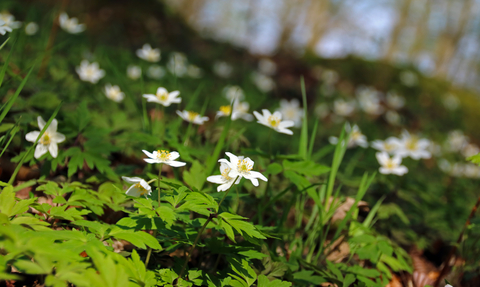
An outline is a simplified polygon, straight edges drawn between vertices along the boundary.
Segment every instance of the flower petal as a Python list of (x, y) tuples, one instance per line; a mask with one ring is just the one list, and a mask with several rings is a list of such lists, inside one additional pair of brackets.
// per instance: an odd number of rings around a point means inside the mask
[(173, 167), (178, 167), (185, 166), (186, 164), (185, 162), (175, 161), (168, 161), (164, 163)]
[(53, 158), (56, 158), (58, 154), (58, 147), (56, 143), (55, 142), (51, 142), (48, 149), (49, 149), (49, 151)]
[(150, 158), (156, 158), (155, 155), (154, 155), (151, 153), (145, 150), (142, 150), (142, 152)]
[(30, 142), (35, 142), (38, 137), (40, 134), (40, 132), (38, 131), (34, 131), (27, 133), (25, 136), (26, 140)]
[(46, 124), (46, 123), (41, 116), (38, 116), (37, 119), (39, 129), (42, 130)]
[(43, 144), (38, 144), (36, 147), (34, 155), (34, 157), (38, 159), (39, 158), (44, 155), (44, 154), (48, 152), (48, 146), (42, 145)]
[(142, 178), (136, 177), (130, 177), (122, 176), (122, 179), (127, 182), (132, 184), (137, 183), (143, 180)]

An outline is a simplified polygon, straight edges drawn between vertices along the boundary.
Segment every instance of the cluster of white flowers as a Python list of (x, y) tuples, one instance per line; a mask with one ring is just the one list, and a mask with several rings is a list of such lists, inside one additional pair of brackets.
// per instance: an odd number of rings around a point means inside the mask
[(233, 66), (223, 61), (215, 61), (213, 65), (213, 72), (218, 76), (224, 78), (230, 78), (233, 74)]
[[(454, 130), (449, 133), (443, 145), (444, 155), (452, 154), (449, 156), (455, 156), (453, 155), (458, 154), (464, 159), (480, 153), (480, 147), (475, 144), (470, 142), (470, 140), (462, 131), (458, 130)], [(480, 167), (476, 164), (462, 162), (450, 163), (447, 159), (443, 158), (438, 161), (438, 166), (442, 171), (455, 177), (480, 178)]]
[(249, 157), (245, 158), (242, 156), (237, 156), (229, 152), (224, 153), (229, 157), (229, 160), (225, 159), (220, 159), (219, 162), (221, 163), (220, 170), (221, 175), (216, 175), (207, 177), (207, 181), (218, 184), (221, 184), (217, 187), (217, 191), (225, 191), (229, 189), (233, 184), (239, 184), (241, 178), (245, 178), (251, 181), (254, 186), (259, 186), (258, 178), (264, 181), (268, 181), (266, 177), (259, 172), (252, 171), (254, 163)]
[[(345, 123), (345, 132), (350, 135), (349, 141), (347, 145), (348, 149), (353, 147), (358, 146), (365, 148), (369, 147), (368, 146), (368, 144), (366, 136), (362, 133), (360, 129), (356, 124), (352, 127), (349, 123)], [(328, 141), (332, 144), (336, 144), (338, 143), (338, 139), (337, 137), (331, 136)]]

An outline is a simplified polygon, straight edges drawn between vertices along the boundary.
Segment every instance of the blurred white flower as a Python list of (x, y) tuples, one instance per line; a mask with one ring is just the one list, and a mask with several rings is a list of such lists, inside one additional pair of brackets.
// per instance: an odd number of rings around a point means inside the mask
[(178, 152), (169, 152), (165, 150), (160, 150), (154, 151), (151, 153), (145, 150), (142, 150), (143, 153), (149, 157), (145, 159), (144, 160), (144, 161), (151, 164), (158, 163), (166, 164), (173, 167), (179, 167), (184, 166), (187, 164), (185, 162), (175, 161), (180, 155)]
[(355, 101), (345, 101), (341, 99), (337, 99), (339, 100), (335, 100), (333, 108), (333, 112), (337, 115), (345, 117), (352, 115), (352, 114), (355, 110), (356, 105)]
[(476, 165), (477, 164), (467, 163), (469, 164), (464, 164), (463, 171), (463, 176), (468, 177), (466, 178), (471, 178), (475, 179), (480, 178), (480, 166)]
[(7, 32), (11, 32), (14, 29), (20, 28), (22, 24), (23, 23), (19, 21), (15, 21), (15, 17), (11, 14), (7, 12), (3, 12), (1, 13), (0, 14), (0, 19), (3, 23), (4, 24), (0, 24), (0, 26), (4, 26), (9, 28), (11, 29)]
[(86, 81), (90, 82), (94, 84), (98, 82), (99, 80), (105, 76), (105, 71), (99, 68), (99, 64), (96, 62), (94, 62), (90, 64), (87, 60), (83, 60), (80, 66), (76, 67), (76, 71), (82, 81)]
[(141, 67), (136, 65), (129, 65), (127, 68), (127, 75), (130, 79), (135, 80), (136, 80), (141, 77), (142, 71)]
[(223, 92), (225, 98), (229, 100), (230, 102), (238, 100), (242, 101), (245, 97), (244, 93), (241, 87), (234, 85), (232, 86), (227, 86), (222, 90), (222, 94)]
[(386, 96), (386, 104), (391, 108), (397, 110), (403, 108), (405, 104), (405, 98), (399, 95), (394, 92), (388, 92)]
[(446, 173), (450, 173), (452, 169), (452, 167), (449, 161), (445, 159), (439, 159), (437, 163), (440, 170)]
[(39, 28), (38, 24), (34, 22), (29, 22), (25, 27), (25, 33), (28, 35), (33, 35), (37, 33), (39, 29)]
[[(347, 147), (350, 148), (355, 146), (359, 146), (364, 148), (368, 148), (368, 144), (366, 136), (362, 134), (359, 128), (356, 124), (352, 127), (351, 127), (349, 123), (345, 123), (345, 132), (350, 135), (349, 141)], [(328, 141), (332, 144), (337, 144), (338, 142), (338, 138), (333, 136), (331, 136)]]
[(177, 110), (176, 113), (183, 119), (188, 122), (189, 122), (200, 125), (205, 124), (203, 123), (209, 120), (209, 118), (207, 117), (201, 117), (198, 113), (190, 111), (185, 111), (187, 110), (181, 111)]
[(12, 30), (9, 26), (5, 25), (5, 21), (1, 20), (0, 21), (0, 33), (1, 35), (5, 35), (8, 32), (12, 32)]
[(267, 58), (263, 58), (259, 61), (258, 66), (258, 70), (262, 73), (266, 75), (271, 76), (275, 74), (277, 69), (277, 66), (275, 62), (270, 59)]
[(385, 118), (388, 123), (392, 125), (400, 125), (401, 121), (401, 117), (398, 112), (391, 110), (390, 110), (385, 113)]
[[(234, 184), (235, 178), (230, 177), (229, 174), (232, 169), (231, 169), (230, 165), (224, 162), (221, 162), (220, 169), (221, 175), (215, 175), (207, 177), (207, 181), (218, 184), (220, 184), (217, 188), (218, 192), (227, 190)], [(235, 183), (236, 184), (240, 183), (241, 178), (240, 176)]]
[(128, 189), (126, 192), (127, 195), (136, 197), (145, 196), (147, 199), (147, 196), (151, 194), (151, 188), (149, 184), (144, 180), (140, 178), (136, 177), (128, 177), (122, 176), (122, 179), (126, 181), (128, 183), (132, 184)]
[(258, 178), (264, 181), (269, 181), (264, 175), (259, 172), (253, 171), (252, 170), (254, 163), (249, 157), (245, 158), (242, 156), (237, 156), (229, 152), (224, 153), (230, 158), (230, 161), (224, 159), (220, 159), (219, 162), (227, 164), (231, 169), (227, 175), (234, 180), (238, 175), (240, 180), (243, 177), (251, 181), (254, 186), (259, 186)]
[(257, 72), (253, 72), (252, 75), (252, 80), (259, 90), (265, 93), (269, 92), (275, 88), (275, 84), (274, 80), (270, 77)]
[(188, 71), (188, 61), (186, 57), (183, 53), (175, 52), (171, 54), (170, 55), (169, 60), (167, 64), (167, 67), (170, 72), (178, 77), (183, 77)]
[(386, 152), (390, 154), (395, 154), (397, 150), (401, 147), (402, 143), (401, 143), (400, 139), (393, 137), (389, 137), (384, 141), (380, 140), (376, 140), (371, 143), (371, 147), (382, 152)]
[(414, 72), (410, 71), (402, 71), (400, 75), (400, 80), (405, 86), (412, 87), (418, 84), (418, 77)]
[(113, 101), (117, 102), (121, 102), (124, 99), (125, 95), (120, 89), (119, 86), (115, 85), (113, 86), (109, 83), (105, 85), (105, 93), (107, 97), (108, 98)]
[(427, 150), (430, 144), (430, 141), (426, 139), (420, 139), (414, 135), (410, 135), (409, 131), (404, 130), (402, 134), (401, 141), (402, 145), (396, 154), (402, 157), (410, 157), (413, 159), (418, 160), (422, 158), (427, 159), (431, 157), (431, 153)]
[(432, 141), (430, 141), (430, 143), (427, 149), (431, 154), (438, 157), (441, 156), (442, 153), (442, 149), (440, 145)]
[(153, 49), (152, 48), (150, 45), (151, 44), (144, 44), (142, 48), (137, 50), (136, 53), (137, 56), (142, 59), (151, 62), (157, 62), (159, 61), (161, 57), (161, 53), (159, 48)]
[(143, 97), (146, 98), (148, 102), (153, 102), (158, 103), (166, 107), (170, 106), (173, 103), (180, 103), (182, 98), (178, 97), (180, 93), (179, 91), (173, 91), (169, 93), (165, 88), (161, 87), (160, 86), (157, 90), (155, 95), (151, 94), (144, 94)]
[(152, 65), (148, 68), (147, 72), (147, 76), (153, 79), (157, 80), (163, 78), (165, 74), (166, 74), (165, 69), (158, 65)]
[(284, 99), (283, 98), (280, 102), (280, 107), (278, 110), (282, 115), (285, 120), (289, 120), (294, 122), (294, 126), (299, 128), (302, 124), (302, 120), (303, 116), (304, 115), (303, 110), (300, 106), (300, 102), (296, 99), (292, 99), (290, 102)]
[(472, 143), (468, 143), (462, 150), (462, 155), (466, 158), (470, 157), (479, 153), (480, 153), (480, 148), (476, 145)]
[(218, 76), (224, 78), (229, 78), (232, 76), (233, 72), (233, 66), (225, 62), (221, 61), (216, 61), (213, 66), (213, 72)]
[(459, 130), (455, 130), (450, 132), (449, 133), (446, 142), (446, 149), (452, 152), (458, 152), (465, 148), (468, 144), (469, 141), (467, 136), (465, 136), (463, 132)]
[(457, 109), (460, 105), (460, 101), (459, 100), (455, 95), (449, 93), (443, 100), (443, 105), (444, 103), (445, 108), (452, 111)]
[(203, 70), (200, 68), (194, 65), (189, 65), (187, 69), (187, 75), (192, 78), (201, 78), (203, 75)]
[(380, 173), (385, 174), (393, 174), (401, 176), (408, 172), (408, 170), (406, 166), (400, 165), (402, 160), (401, 156), (397, 155), (393, 156), (391, 159), (387, 152), (376, 152), (376, 157), (378, 161), (381, 166), (379, 169)]
[(373, 115), (379, 115), (383, 113), (384, 109), (380, 104), (380, 93), (375, 89), (371, 87), (359, 87), (357, 90), (357, 98), (359, 102), (360, 107), (368, 114)]
[[(244, 120), (248, 121), (252, 121), (253, 120), (253, 116), (252, 115), (248, 113), (249, 105), (247, 102), (234, 101), (233, 108), (232, 120), (235, 120), (241, 118)], [(225, 106), (221, 106), (219, 110), (218, 112), (217, 110), (216, 118), (220, 117), (229, 116), (230, 116), (231, 112), (231, 108), (230, 104)]]
[[(57, 131), (57, 126), (58, 124), (56, 119), (54, 118), (38, 142), (35, 150), (34, 157), (38, 159), (43, 155), (49, 151), (52, 157), (56, 158), (58, 154), (58, 148), (57, 143), (61, 143), (65, 140), (65, 136)], [(46, 123), (41, 116), (37, 116), (37, 120), (40, 131), (35, 131), (27, 133), (25, 136), (26, 140), (31, 142), (35, 142), (40, 134), (41, 130), (45, 127)]]
[(277, 111), (273, 113), (273, 116), (270, 111), (266, 109), (262, 110), (263, 115), (261, 114), (256, 111), (253, 112), (255, 116), (257, 119), (257, 123), (259, 123), (266, 126), (271, 128), (280, 133), (288, 134), (289, 135), (293, 135), (292, 131), (287, 128), (289, 128), (294, 126), (294, 122), (289, 120), (283, 121), (282, 120), (282, 115), (281, 113)]
[(317, 116), (322, 119), (328, 116), (329, 114), (329, 109), (327, 104), (325, 103), (321, 103), (316, 106), (314, 111)]
[(74, 17), (70, 18), (68, 16), (65, 12), (62, 12), (59, 17), (59, 23), (61, 28), (67, 32), (73, 34), (75, 34), (83, 32), (86, 28), (85, 24), (80, 24), (78, 23), (78, 19)]
[(333, 70), (327, 69), (323, 70), (323, 71), (321, 75), (321, 79), (323, 82), (325, 84), (329, 86), (334, 85), (339, 80), (339, 76), (337, 72)]

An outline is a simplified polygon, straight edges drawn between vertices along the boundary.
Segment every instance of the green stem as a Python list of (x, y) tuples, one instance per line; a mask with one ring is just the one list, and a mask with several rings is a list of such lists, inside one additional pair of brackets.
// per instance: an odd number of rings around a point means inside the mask
[(158, 191), (158, 197), (157, 199), (158, 205), (159, 208), (161, 203), (160, 197), (161, 193), (160, 183), (161, 181), (161, 175), (163, 164), (160, 164), (159, 169), (158, 179), (157, 183)]
[[(158, 192), (158, 197), (157, 201), (158, 203), (158, 207), (160, 207), (160, 201), (161, 203), (160, 196), (160, 189), (161, 173), (163, 165), (164, 164), (160, 164), (159, 169), (159, 173), (157, 182)], [(146, 269), (148, 266), (152, 251), (152, 247), (148, 247), (147, 256), (145, 262)], [(154, 230), (153, 237), (156, 238), (157, 232), (157, 230)], [(152, 180), (147, 183), (149, 183), (155, 180)]]
[(189, 136), (192, 126), (192, 122), (189, 122), (189, 126), (188, 124), (187, 130), (185, 134), (184, 140), (183, 141), (183, 145), (186, 146), (188, 144)]
[[(147, 258), (146, 256), (145, 264), (145, 268), (148, 268), (148, 264), (151, 256), (152, 250), (152, 248), (150, 247), (148, 247)], [(157, 232), (157, 230), (154, 230), (153, 237), (156, 238)]]
[(240, 175), (235, 178), (235, 179), (232, 183), (232, 184), (226, 192), (222, 199), (218, 205), (218, 208), (215, 214), (210, 214), (210, 215), (200, 230), (192, 246), (191, 252), (189, 252), (185, 262), (183, 266), (179, 276), (178, 275), (177, 281), (178, 283), (178, 279), (182, 278), (187, 266), (189, 261), (198, 241), (209, 222), (218, 215), (218, 209), (219, 211), (221, 205), (225, 199), (228, 193), (231, 189), (240, 176)]

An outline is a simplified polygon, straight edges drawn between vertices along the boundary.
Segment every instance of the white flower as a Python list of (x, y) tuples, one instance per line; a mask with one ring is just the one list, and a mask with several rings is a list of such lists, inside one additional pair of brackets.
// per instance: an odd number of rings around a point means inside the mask
[(335, 114), (346, 117), (351, 115), (354, 111), (356, 106), (355, 101), (348, 101), (348, 102), (341, 99), (339, 99), (334, 102), (334, 106), (333, 110)]
[(209, 118), (207, 117), (201, 117), (198, 113), (190, 111), (185, 111), (187, 110), (181, 111), (177, 110), (176, 112), (180, 117), (186, 121), (191, 122), (195, 124), (201, 125), (205, 123), (204, 122), (209, 120)]
[(333, 70), (327, 69), (325, 69), (321, 74), (321, 79), (325, 84), (329, 86), (333, 85), (338, 81), (339, 77), (337, 72)]
[(386, 102), (389, 107), (396, 110), (401, 109), (405, 104), (405, 98), (399, 95), (394, 92), (388, 92), (386, 96)]
[[(368, 148), (368, 144), (366, 136), (362, 134), (359, 128), (356, 124), (352, 128), (349, 123), (346, 123), (345, 128), (345, 132), (349, 134), (350, 134), (349, 142), (348, 143), (347, 147), (350, 148), (355, 146), (359, 146), (364, 148)], [(338, 142), (338, 138), (336, 137), (331, 136), (328, 141), (332, 144), (337, 144)]]
[(403, 71), (400, 75), (400, 79), (402, 83), (406, 86), (411, 87), (417, 85), (418, 81), (418, 76), (414, 73), (410, 71)]
[(121, 102), (124, 99), (125, 95), (120, 89), (119, 86), (115, 85), (113, 86), (109, 83), (105, 85), (105, 93), (107, 97), (108, 98), (113, 101), (117, 102)]
[(452, 94), (448, 94), (443, 100), (443, 103), (445, 107), (451, 111), (456, 110), (460, 105), (460, 101), (456, 96)]
[(367, 113), (371, 115), (378, 115), (382, 114), (384, 110), (382, 106), (380, 104), (380, 93), (376, 90), (374, 88), (368, 87), (361, 87), (357, 89), (357, 96), (359, 103), (360, 107)]
[(126, 192), (127, 195), (137, 197), (141, 196), (145, 196), (147, 199), (147, 195), (150, 195), (152, 190), (151, 189), (150, 185), (144, 180), (140, 178), (136, 177), (128, 177), (122, 176), (122, 179), (131, 184), (133, 184)]
[(284, 99), (283, 98), (280, 102), (280, 109), (278, 110), (286, 120), (294, 121), (295, 127), (300, 127), (302, 123), (302, 119), (304, 114), (303, 110), (300, 106), (300, 102), (296, 99), (292, 99), (290, 102)]
[(78, 24), (78, 19), (74, 17), (73, 18), (69, 18), (67, 14), (64, 12), (62, 12), (59, 17), (59, 23), (61, 28), (67, 32), (72, 34), (76, 34), (84, 31), (86, 27), (85, 26), (84, 24)]
[(317, 116), (323, 119), (329, 115), (329, 109), (327, 104), (323, 103), (320, 104), (316, 106), (314, 111)]
[(227, 164), (231, 170), (229, 171), (228, 176), (234, 179), (239, 175), (239, 179), (243, 177), (250, 180), (255, 187), (259, 185), (258, 178), (264, 181), (268, 181), (266, 177), (259, 172), (253, 171), (252, 170), (254, 163), (249, 157), (245, 158), (242, 156), (237, 156), (231, 153), (227, 152), (225, 153), (230, 159), (230, 161), (224, 159), (220, 159), (219, 162)]
[(446, 287), (454, 287), (452, 285), (448, 284), (446, 285), (444, 286)]
[(197, 66), (193, 65), (189, 65), (187, 69), (187, 75), (192, 78), (197, 78), (197, 79), (202, 77), (203, 75), (203, 70)]
[(470, 143), (471, 144), (467, 144), (462, 150), (462, 155), (466, 158), (470, 157), (479, 153), (480, 153), (480, 149), (477, 145)]
[(136, 80), (141, 77), (142, 72), (141, 67), (140, 67), (136, 65), (129, 65), (127, 68), (127, 75), (130, 79), (135, 80)]
[(180, 103), (182, 99), (177, 96), (181, 93), (178, 91), (174, 91), (169, 93), (165, 88), (161, 87), (159, 87), (155, 95), (151, 94), (144, 94), (143, 97), (147, 99), (148, 102), (153, 102), (161, 104), (166, 107), (170, 106), (173, 103)]
[(141, 151), (150, 158), (143, 159), (148, 163), (163, 163), (169, 165), (173, 167), (179, 167), (184, 166), (187, 164), (184, 162), (174, 161), (181, 155), (177, 152), (169, 152), (165, 150), (161, 150), (153, 151), (153, 153), (151, 153), (145, 150)]
[(4, 22), (2, 23), (4, 24), (0, 24), (0, 26), (8, 27), (7, 31), (10, 32), (14, 29), (20, 28), (22, 24), (23, 23), (19, 21), (15, 21), (15, 17), (11, 14), (7, 12), (4, 12), (0, 13), (0, 21)]
[(242, 100), (245, 98), (244, 93), (241, 87), (235, 85), (233, 86), (226, 86), (223, 90), (224, 97), (230, 101), (231, 102), (238, 100)]
[(160, 60), (161, 56), (160, 50), (159, 48), (153, 49), (152, 48), (150, 45), (151, 44), (144, 44), (142, 48), (137, 50), (136, 53), (137, 56), (142, 59), (151, 62), (157, 62)]
[(454, 152), (458, 152), (465, 148), (468, 144), (468, 140), (469, 141), (467, 136), (465, 136), (463, 132), (459, 130), (456, 130), (449, 132), (448, 137), (446, 142), (446, 146), (448, 150)]
[(288, 134), (289, 135), (293, 135), (292, 131), (287, 128), (289, 128), (294, 126), (294, 122), (292, 121), (286, 120), (288, 121), (282, 121), (282, 115), (281, 113), (277, 111), (273, 113), (273, 116), (270, 111), (266, 109), (262, 109), (263, 115), (259, 113), (256, 111), (253, 112), (256, 118), (257, 118), (257, 122), (261, 124), (271, 128), (280, 133)]
[(395, 154), (397, 150), (401, 147), (402, 143), (398, 138), (393, 137), (389, 137), (384, 141), (380, 140), (376, 140), (371, 143), (371, 147), (378, 150), (382, 152), (386, 152), (390, 154)]
[(233, 67), (229, 64), (225, 62), (220, 61), (216, 61), (213, 66), (213, 72), (218, 76), (224, 78), (229, 78), (232, 76), (233, 72)]
[(275, 84), (274, 80), (270, 77), (263, 74), (257, 72), (253, 72), (252, 75), (252, 80), (259, 90), (265, 93), (269, 92), (275, 88)]
[[(230, 177), (229, 174), (231, 170), (231, 169), (230, 165), (224, 162), (221, 162), (220, 169), (221, 175), (216, 175), (207, 177), (207, 181), (218, 184), (220, 184), (217, 188), (218, 192), (227, 190), (233, 185), (235, 178)], [(235, 183), (236, 184), (240, 183), (241, 178), (240, 176)]]
[(81, 80), (90, 82), (94, 84), (98, 82), (99, 80), (105, 76), (105, 71), (99, 68), (99, 64), (96, 62), (94, 62), (90, 64), (87, 60), (83, 60), (80, 66), (76, 67), (76, 71), (78, 74)]
[[(49, 151), (52, 157), (56, 158), (58, 154), (58, 148), (57, 143), (61, 143), (65, 140), (65, 136), (62, 134), (57, 132), (57, 126), (58, 124), (56, 119), (54, 118), (38, 142), (35, 150), (34, 157), (38, 159), (43, 155)], [(40, 134), (40, 132), (44, 127), (46, 123), (41, 116), (37, 117), (38, 126), (40, 130), (27, 133), (25, 137), (27, 141), (35, 142)]]
[(148, 68), (147, 72), (147, 76), (148, 76), (153, 79), (158, 80), (164, 77), (166, 73), (165, 70), (165, 69), (158, 65), (152, 65)]
[(1, 35), (5, 35), (8, 32), (12, 32), (12, 28), (8, 27), (10, 26), (4, 25), (6, 24), (5, 21), (4, 21), (0, 19), (0, 33)]
[(427, 159), (431, 157), (431, 153), (427, 150), (430, 144), (430, 141), (426, 139), (419, 139), (416, 135), (411, 135), (405, 130), (402, 134), (401, 142), (402, 144), (396, 154), (402, 157), (410, 157), (416, 160), (423, 158)]
[(277, 66), (275, 62), (269, 59), (265, 58), (264, 58), (259, 61), (258, 66), (259, 71), (264, 74), (267, 75), (271, 76), (275, 74), (277, 69)]
[(385, 113), (385, 118), (388, 123), (392, 125), (399, 125), (401, 122), (401, 117), (396, 111), (390, 110)]
[(25, 33), (28, 35), (33, 35), (37, 33), (39, 28), (38, 24), (34, 22), (29, 22), (25, 27)]
[(167, 67), (170, 72), (178, 77), (183, 77), (188, 71), (188, 62), (186, 57), (183, 53), (175, 52), (170, 55), (170, 56), (169, 60), (167, 64)]
[[(254, 117), (250, 114), (248, 114), (249, 105), (247, 102), (243, 102), (235, 101), (233, 105), (233, 109), (232, 120), (235, 120), (241, 118), (244, 120), (248, 121), (252, 121)], [(230, 116), (231, 112), (231, 107), (230, 105), (226, 105), (220, 107), (219, 111), (217, 111), (216, 118), (220, 117), (229, 116)]]
[(406, 166), (400, 165), (402, 160), (401, 156), (397, 155), (396, 155), (392, 158), (385, 152), (376, 152), (376, 157), (378, 161), (381, 166), (379, 169), (380, 173), (385, 174), (395, 174), (401, 176), (408, 172), (408, 170)]

